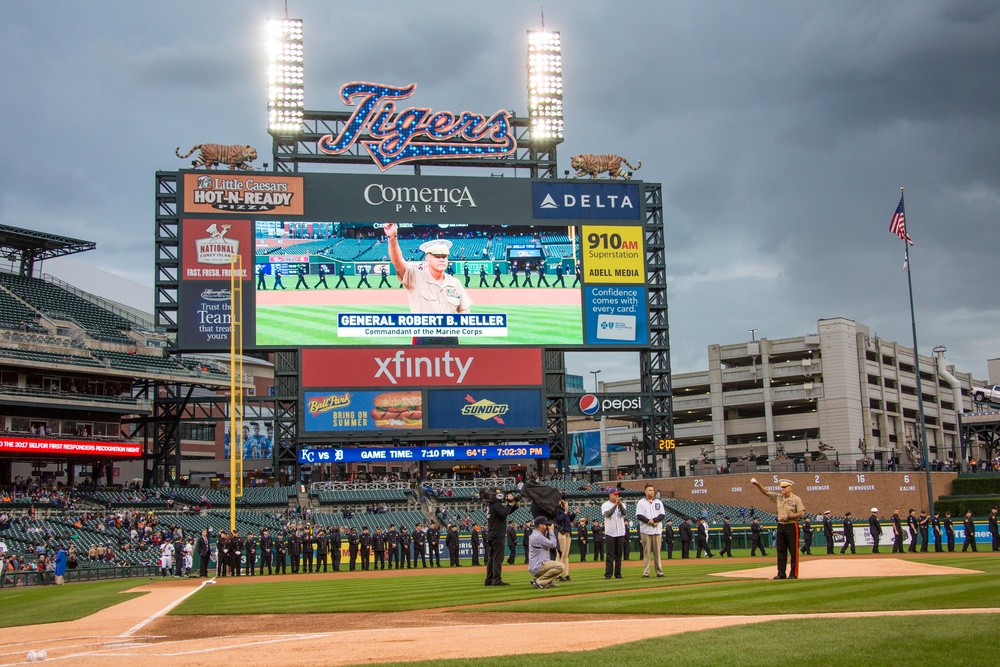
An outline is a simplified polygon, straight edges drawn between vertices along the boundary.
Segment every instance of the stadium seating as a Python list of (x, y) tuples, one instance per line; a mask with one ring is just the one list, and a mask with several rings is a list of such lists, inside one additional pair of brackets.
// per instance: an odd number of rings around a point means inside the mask
[(332, 248), (338, 244), (341, 240), (335, 239), (322, 240), (312, 241), (274, 248), (269, 248), (267, 254), (273, 256), (296, 255), (328, 255)]
[(134, 341), (121, 332), (131, 329), (131, 322), (57, 286), (40, 279), (0, 272), (0, 284), (45, 315), (55, 318), (68, 318), (76, 322), (93, 338), (113, 343), (130, 344)]
[(546, 258), (572, 258), (574, 254), (572, 245), (566, 244), (545, 244), (543, 247), (543, 251)]
[(102, 367), (101, 362), (88, 355), (75, 355), (54, 353), (35, 351), (16, 348), (0, 347), (0, 357), (16, 358), (31, 361), (68, 366)]
[(410, 493), (402, 489), (360, 489), (348, 491), (320, 491), (315, 495), (321, 504), (349, 504), (354, 505), (374, 502), (383, 503), (392, 503), (407, 502)]
[(39, 314), (4, 289), (0, 289), (0, 328), (24, 330), (29, 327), (33, 328), (37, 327)]
[(173, 358), (167, 358), (158, 356), (126, 353), (103, 350), (94, 350), (93, 354), (99, 358), (105, 360), (114, 368), (146, 373), (181, 374), (188, 375), (190, 370)]
[(526, 235), (497, 235), (492, 241), (490, 249), (490, 254), (492, 258), (502, 260), (507, 260), (507, 250), (510, 245), (517, 244), (519, 245), (536, 243), (537, 239), (534, 236), (525, 234)]
[(392, 511), (384, 513), (356, 513), (350, 518), (343, 517), (341, 513), (314, 512), (311, 519), (319, 526), (327, 527), (335, 525), (351, 528), (357, 528), (360, 533), (365, 525), (372, 533), (378, 528), (386, 529), (391, 525), (399, 526), (404, 525), (411, 530), (418, 523), (427, 521), (427, 517), (420, 511)]

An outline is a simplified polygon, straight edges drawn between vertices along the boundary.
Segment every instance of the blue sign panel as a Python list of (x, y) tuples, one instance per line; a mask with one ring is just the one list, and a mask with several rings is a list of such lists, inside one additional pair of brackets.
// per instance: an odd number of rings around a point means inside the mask
[(494, 430), (536, 428), (543, 428), (541, 392), (536, 389), (512, 390), (445, 390), (428, 392), (428, 429), (483, 429)]
[(608, 182), (571, 183), (567, 182), (532, 182), (532, 215), (534, 219), (617, 220), (638, 221), (642, 219), (642, 203), (640, 185), (634, 183)]
[(299, 462), (305, 464), (404, 461), (434, 461), (439, 460), (456, 461), (531, 458), (549, 458), (549, 445), (545, 444), (532, 445), (515, 443), (501, 446), (450, 446), (361, 448), (304, 448), (299, 451)]
[(646, 288), (620, 285), (602, 285), (600, 286), (586, 286), (584, 293), (584, 305), (586, 332), (586, 343), (594, 345), (643, 345), (648, 344)]

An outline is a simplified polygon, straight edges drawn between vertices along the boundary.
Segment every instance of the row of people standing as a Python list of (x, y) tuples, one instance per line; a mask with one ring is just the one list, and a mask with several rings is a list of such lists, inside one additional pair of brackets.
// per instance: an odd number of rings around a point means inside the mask
[[(376, 569), (392, 569), (415, 568), (419, 562), (424, 567), (441, 567), (441, 540), (450, 551), (452, 566), (458, 565), (459, 546), (457, 525), (450, 525), (444, 537), (437, 523), (432, 522), (426, 528), (422, 522), (411, 531), (404, 525), (391, 526), (385, 531), (378, 527), (373, 534), (366, 525), (362, 529), (333, 526), (316, 530), (300, 527), (271, 536), (269, 528), (262, 528), (259, 540), (251, 531), (243, 538), (237, 530), (221, 532), (212, 549), (207, 530), (203, 530), (197, 544), (200, 561), (199, 576), (207, 577), (209, 563), (215, 555), (218, 576), (254, 576), (257, 572), (271, 574), (327, 572), (340, 572), (343, 564), (348, 571)], [(345, 541), (347, 548), (347, 564), (342, 563)]]
[[(942, 519), (940, 511), (935, 511), (933, 517), (929, 516), (926, 510), (920, 510), (919, 515), (911, 507), (905, 520), (905, 530), (909, 537), (908, 553), (929, 552), (932, 537), (935, 552), (954, 552), (956, 547), (955, 520), (949, 510)], [(894, 510), (887, 528), (883, 526), (878, 514), (878, 508), (872, 507), (868, 519), (869, 532), (872, 542), (872, 553), (879, 553), (883, 535), (891, 536), (892, 542), (891, 553), (904, 553), (904, 522), (898, 509)], [(842, 521), (841, 528), (844, 541), (839, 553), (856, 553), (856, 549), (852, 513), (847, 511)], [(964, 539), (962, 551), (977, 551), (975, 535), (976, 525), (971, 510), (967, 510), (963, 521)], [(834, 553), (834, 528), (829, 509), (823, 513), (822, 528), (826, 542), (828, 555)], [(993, 507), (987, 521), (994, 551), (1000, 551), (1000, 529), (997, 522), (997, 508)], [(810, 534), (801, 553), (810, 553), (811, 531), (804, 526), (803, 531)]]

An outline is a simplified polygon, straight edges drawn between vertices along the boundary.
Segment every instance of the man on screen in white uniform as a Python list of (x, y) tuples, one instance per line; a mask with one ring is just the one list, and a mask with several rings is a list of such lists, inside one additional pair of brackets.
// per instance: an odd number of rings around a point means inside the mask
[(425, 255), (423, 263), (410, 263), (404, 259), (397, 237), (398, 231), (396, 223), (386, 223), (383, 228), (388, 242), (389, 256), (395, 268), (399, 280), (403, 287), (407, 289), (411, 313), (440, 313), (449, 314), (469, 312), (472, 301), (464, 287), (454, 276), (447, 274), (448, 256), (453, 242), (442, 239), (435, 239), (421, 244), (420, 249)]

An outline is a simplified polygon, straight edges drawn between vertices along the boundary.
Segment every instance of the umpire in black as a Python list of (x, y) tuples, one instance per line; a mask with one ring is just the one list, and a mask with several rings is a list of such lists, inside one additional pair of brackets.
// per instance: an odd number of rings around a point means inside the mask
[(494, 488), (492, 494), (487, 513), (488, 518), (486, 539), (488, 547), (487, 554), (485, 586), (505, 586), (510, 585), (502, 580), (502, 564), (504, 553), (504, 543), (508, 516), (518, 508), (519, 504), (510, 493), (505, 495), (499, 488)]

